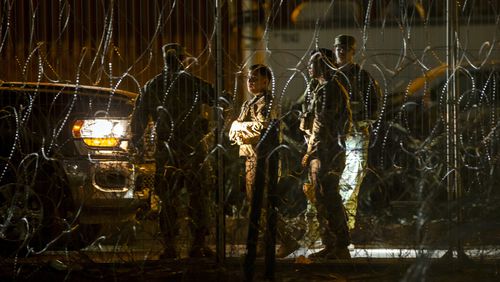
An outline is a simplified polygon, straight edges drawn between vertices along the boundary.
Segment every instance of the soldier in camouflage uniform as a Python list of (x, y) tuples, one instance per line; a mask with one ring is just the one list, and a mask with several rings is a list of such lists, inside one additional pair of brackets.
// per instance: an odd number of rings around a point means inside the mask
[(275, 142), (270, 146), (278, 144), (277, 136), (271, 136), (277, 140), (270, 140), (270, 138), (260, 140), (261, 134), (269, 126), (271, 119), (271, 108), (272, 94), (267, 90), (272, 78), (270, 70), (265, 65), (254, 65), (250, 67), (248, 81), (248, 89), (254, 96), (250, 99), (244, 102), (237, 120), (240, 126), (239, 130), (233, 130), (230, 134), (230, 139), (240, 146), (239, 155), (245, 158), (245, 165), (246, 179), (245, 183), (247, 200), (251, 203), (252, 195), (252, 191), (255, 184), (258, 157), (259, 157), (258, 143), (261, 152), (268, 143)]
[(353, 230), (357, 208), (357, 197), (362, 183), (367, 171), (367, 161), (369, 166), (374, 167), (372, 165), (374, 158), (368, 154), (369, 146), (374, 146), (374, 144), (370, 144), (370, 138), (374, 139), (373, 129), (377, 120), (379, 99), (380, 99), (380, 90), (377, 83), (367, 71), (353, 61), (356, 49), (356, 41), (354, 37), (349, 35), (340, 35), (335, 38), (334, 42), (335, 64), (338, 69), (334, 76), (343, 86), (348, 91), (353, 118), (353, 130), (346, 139), (347, 159), (346, 167), (341, 179), (341, 188), (340, 192), (349, 218), (349, 227)]
[(351, 131), (352, 119), (348, 95), (344, 88), (332, 76), (332, 65), (333, 53), (327, 49), (319, 49), (312, 53), (309, 63), (310, 76), (318, 81), (312, 91), (312, 99), (310, 109), (312, 116), (312, 122), (308, 131), (307, 150), (302, 160), (303, 167), (309, 168), (309, 177), (315, 193), (314, 202), (316, 207), (321, 239), (325, 249), (309, 256), (312, 258), (343, 259), (351, 258), (347, 247), (350, 243), (350, 238), (346, 215), (339, 192), (339, 180), (345, 165), (345, 150), (342, 145), (344, 137)]
[[(278, 177), (278, 164), (279, 160), (278, 153), (273, 151), (279, 144), (279, 126), (276, 121), (276, 115), (272, 109), (273, 95), (268, 89), (272, 79), (272, 72), (267, 66), (260, 64), (250, 66), (247, 84), (248, 91), (254, 96), (243, 103), (240, 113), (229, 134), (230, 140), (240, 146), (239, 155), (245, 158), (245, 177), (246, 201), (254, 206), (254, 197), (258, 193), (257, 203), (264, 199), (265, 204), (260, 206), (268, 206), (265, 210), (269, 211), (269, 205), (275, 210), (276, 200), (276, 193)], [(266, 235), (270, 235), (269, 228), (278, 228), (276, 236), (281, 243), (276, 255), (278, 257), (286, 257), (300, 246), (297, 242), (285, 228), (283, 219), (279, 213), (276, 225), (272, 226), (265, 219), (261, 226), (267, 225)], [(257, 250), (257, 256), (262, 255), (263, 251), (262, 243)], [(265, 192), (273, 199), (266, 198), (263, 194)], [(265, 214), (261, 218), (266, 219), (269, 215)], [(258, 210), (256, 214), (261, 214)], [(252, 213), (251, 209), (250, 218)]]
[(160, 221), (160, 226), (164, 241), (164, 250), (163, 257), (177, 257), (175, 240), (179, 230), (178, 214), (179, 210), (181, 190), (185, 188), (189, 195), (188, 215), (190, 219), (188, 224), (193, 241), (189, 250), (189, 257), (213, 256), (213, 252), (206, 246), (206, 237), (208, 233), (209, 220), (208, 215), (209, 192), (213, 190), (212, 177), (207, 176), (207, 165), (204, 161), (207, 155), (207, 146), (202, 141), (209, 132), (209, 122), (203, 115), (203, 105), (215, 105), (216, 96), (213, 87), (208, 83), (186, 71), (184, 67), (185, 60), (189, 55), (183, 46), (175, 43), (163, 45), (164, 70), (145, 84), (142, 94), (137, 100), (135, 109), (132, 116), (133, 143), (141, 153), (143, 144), (143, 135), (150, 120), (154, 123), (154, 132), (156, 136), (155, 160), (156, 164), (155, 183), (155, 192), (161, 200)]

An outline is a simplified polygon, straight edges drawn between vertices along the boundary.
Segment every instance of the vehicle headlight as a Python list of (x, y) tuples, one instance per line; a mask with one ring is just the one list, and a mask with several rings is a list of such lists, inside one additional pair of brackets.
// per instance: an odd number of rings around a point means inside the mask
[(129, 125), (129, 121), (124, 119), (113, 119), (97, 118), (93, 119), (76, 120), (72, 128), (72, 133), (74, 138), (82, 139), (87, 146), (94, 147), (117, 147), (123, 139), (126, 139)]

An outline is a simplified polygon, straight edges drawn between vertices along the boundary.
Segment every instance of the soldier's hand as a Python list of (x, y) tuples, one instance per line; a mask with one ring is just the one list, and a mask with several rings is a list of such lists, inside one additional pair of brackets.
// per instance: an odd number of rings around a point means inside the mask
[(302, 166), (302, 167), (306, 168), (309, 164), (309, 159), (310, 155), (306, 153), (303, 157), (301, 162)]

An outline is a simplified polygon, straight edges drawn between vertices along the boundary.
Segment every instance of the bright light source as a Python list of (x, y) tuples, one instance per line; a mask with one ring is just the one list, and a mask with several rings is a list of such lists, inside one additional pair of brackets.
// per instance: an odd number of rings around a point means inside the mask
[(119, 144), (119, 140), (116, 138), (85, 138), (83, 139), (85, 144), (91, 147), (115, 147)]
[(124, 136), (124, 135), (126, 131), (124, 125), (120, 123), (114, 123), (114, 125), (112, 129), (112, 134), (115, 136)]
[(107, 120), (95, 120), (93, 121), (86, 121), (83, 126), (81, 130), (82, 134), (82, 136), (90, 136), (98, 138), (109, 137), (112, 135), (113, 124), (111, 121)]
[(73, 137), (76, 138), (83, 138), (84, 143), (88, 146), (93, 147), (115, 147), (119, 145), (121, 140), (125, 138), (127, 133), (127, 129), (129, 121), (128, 120), (108, 119), (89, 119), (87, 120), (77, 120), (74, 124), (72, 129)]

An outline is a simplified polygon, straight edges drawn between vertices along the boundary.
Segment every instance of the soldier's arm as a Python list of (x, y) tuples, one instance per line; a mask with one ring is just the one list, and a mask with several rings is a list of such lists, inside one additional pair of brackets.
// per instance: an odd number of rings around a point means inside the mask
[(311, 156), (315, 155), (317, 149), (321, 142), (320, 137), (325, 129), (327, 122), (328, 114), (327, 112), (328, 108), (326, 104), (325, 95), (321, 95), (316, 99), (316, 103), (313, 110), (313, 118), (311, 130), (311, 133), (308, 140), (307, 145), (306, 155)]
[(156, 109), (151, 109), (152, 98), (151, 95), (154, 95), (151, 82), (150, 80), (143, 88), (140, 94), (135, 101), (135, 106), (131, 118), (132, 144), (135, 146), (141, 146), (142, 142), (142, 138), (146, 128), (152, 112), (152, 111)]
[(217, 97), (215, 89), (211, 84), (205, 81), (200, 78), (196, 78), (198, 79), (198, 91), (200, 91), (201, 101), (204, 104), (206, 104), (210, 106), (215, 106)]
[(256, 112), (257, 118), (254, 122), (254, 128), (260, 130), (266, 127), (269, 123), (270, 119), (270, 115), (268, 112), (270, 111), (269, 106), (268, 104), (264, 103), (258, 103)]
[(362, 71), (362, 77), (361, 81), (363, 82), (362, 88), (365, 94), (365, 107), (367, 107), (366, 112), (367, 115), (366, 118), (372, 120), (376, 120), (378, 116), (379, 112), (379, 102), (381, 99), (381, 91), (379, 86), (377, 82), (367, 71)]

